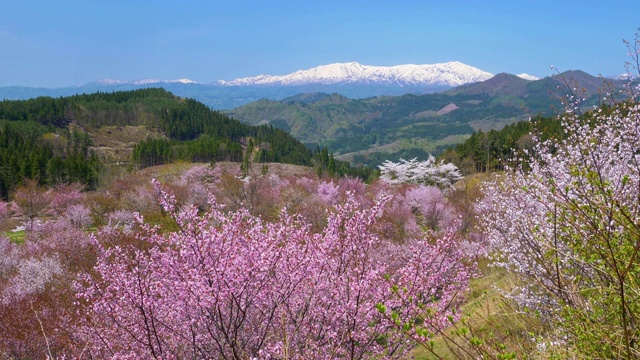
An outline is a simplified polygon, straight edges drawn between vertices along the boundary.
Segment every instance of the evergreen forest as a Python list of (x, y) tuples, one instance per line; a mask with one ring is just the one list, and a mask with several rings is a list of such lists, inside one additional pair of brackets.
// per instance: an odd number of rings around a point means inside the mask
[[(160, 88), (152, 88), (120, 92), (84, 94), (58, 98), (40, 97), (33, 99), (0, 102), (0, 158), (2, 162), (0, 169), (0, 197), (7, 200), (12, 190), (25, 179), (34, 179), (41, 185), (78, 182), (94, 190), (100, 180), (101, 169), (106, 165), (128, 164), (130, 169), (138, 169), (177, 161), (214, 163), (219, 161), (267, 163), (272, 162), (310, 166), (314, 166), (319, 174), (343, 175), (347, 173), (369, 177), (373, 171), (366, 169), (352, 169), (347, 162), (336, 160), (324, 149), (311, 150), (283, 130), (267, 125), (253, 126), (244, 124), (197, 101), (178, 97)], [(133, 127), (146, 129), (147, 136), (133, 139), (134, 143), (111, 149), (121, 156), (108, 158), (100, 154), (104, 147), (95, 143), (95, 133), (101, 129), (114, 128), (129, 130)]]

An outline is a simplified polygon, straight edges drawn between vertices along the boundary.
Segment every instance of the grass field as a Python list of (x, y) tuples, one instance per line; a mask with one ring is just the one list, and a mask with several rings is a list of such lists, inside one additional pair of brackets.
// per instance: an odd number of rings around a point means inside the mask
[[(475, 338), (482, 342), (482, 346), (495, 354), (501, 351), (507, 352), (514, 352), (519, 357), (531, 352), (534, 345), (531, 340), (540, 324), (530, 322), (530, 317), (524, 317), (511, 307), (503, 295), (508, 290), (517, 285), (515, 279), (502, 269), (490, 266), (488, 259), (482, 259), (479, 265), (480, 276), (471, 282), (470, 290), (461, 309), (461, 320), (445, 331), (443, 335), (435, 337), (432, 351), (424, 347), (417, 348), (413, 354), (416, 359), (424, 360), (441, 359), (477, 359), (481, 355), (471, 351), (467, 355), (462, 348), (468, 350), (472, 348), (470, 338)], [(462, 328), (469, 330), (464, 337), (459, 334)]]

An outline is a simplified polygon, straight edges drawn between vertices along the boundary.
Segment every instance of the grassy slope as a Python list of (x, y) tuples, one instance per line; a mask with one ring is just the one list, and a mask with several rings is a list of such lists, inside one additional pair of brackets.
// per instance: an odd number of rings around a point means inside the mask
[[(162, 133), (156, 129), (142, 125), (137, 126), (113, 126), (93, 127), (83, 128), (78, 126), (82, 131), (87, 133), (93, 138), (93, 145), (91, 149), (96, 152), (101, 161), (106, 164), (123, 163), (130, 163), (133, 148), (136, 144), (150, 137), (154, 138), (163, 137)], [(70, 126), (77, 126), (75, 123)]]

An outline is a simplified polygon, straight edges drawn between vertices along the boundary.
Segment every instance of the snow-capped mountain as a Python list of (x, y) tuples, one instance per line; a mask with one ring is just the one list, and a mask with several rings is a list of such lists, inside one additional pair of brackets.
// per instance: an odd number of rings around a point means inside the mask
[(356, 62), (329, 64), (306, 70), (300, 70), (290, 74), (281, 76), (265, 75), (237, 79), (230, 81), (219, 81), (218, 84), (229, 86), (265, 85), (294, 86), (317, 84), (323, 85), (344, 84), (368, 84), (406, 86), (434, 85), (451, 87), (474, 82), (486, 80), (494, 75), (460, 62), (455, 61), (445, 63), (418, 65), (409, 64), (386, 67), (382, 66), (373, 66), (363, 65)]
[[(411, 64), (391, 66), (369, 66), (354, 62), (329, 64), (280, 76), (270, 75), (262, 75), (237, 79), (232, 81), (198, 82), (185, 78), (170, 80), (161, 80), (157, 78), (134, 80), (103, 79), (84, 84), (58, 88), (35, 88), (15, 86), (11, 87), (0, 87), (0, 99), (16, 100), (44, 96), (60, 97), (81, 93), (92, 93), (98, 91), (126, 91), (143, 88), (160, 87), (179, 96), (192, 98), (202, 102), (214, 109), (232, 109), (260, 99), (279, 100), (305, 93), (336, 93), (351, 99), (361, 99), (380, 96), (397, 96), (407, 94), (425, 94), (444, 91), (460, 86), (466, 86), (493, 78), (493, 74), (457, 61), (443, 63), (420, 65)], [(529, 80), (536, 80), (533, 76), (523, 73), (516, 76)]]
[(541, 79), (537, 77), (536, 76), (525, 73), (515, 75), (523, 79), (533, 81)]
[(128, 84), (131, 82), (130, 81), (111, 79), (98, 79), (100, 80), (96, 80), (95, 83), (101, 85), (121, 85)]
[(162, 84), (172, 84), (176, 83), (189, 84), (198, 84), (194, 81), (189, 79), (163, 80), (155, 79), (147, 79), (131, 81), (111, 79), (100, 79), (95, 82), (96, 84), (103, 85), (139, 85)]
[(639, 74), (635, 74), (628, 72), (629, 73), (625, 73), (618, 75), (605, 77), (608, 79), (617, 80), (621, 80), (625, 81), (629, 80), (640, 79), (640, 75)]

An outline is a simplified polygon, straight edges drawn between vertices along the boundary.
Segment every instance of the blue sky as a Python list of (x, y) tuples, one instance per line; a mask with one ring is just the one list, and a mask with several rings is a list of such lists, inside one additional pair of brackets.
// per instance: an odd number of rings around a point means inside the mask
[(550, 64), (562, 70), (579, 69), (595, 75), (616, 75), (624, 72), (624, 62), (629, 59), (622, 39), (632, 40), (640, 25), (640, 1), (572, 1), (568, 0), (542, 1), (376, 1), (247, 0), (225, 1), (101, 0), (65, 1), (0, 0), (0, 87), (13, 85), (53, 87), (81, 84), (104, 78), (126, 80), (187, 78), (204, 83), (263, 74), (280, 75), (329, 63), (356, 61), (366, 65), (430, 64), (457, 60), (490, 72), (527, 73), (542, 77), (552, 74)]

